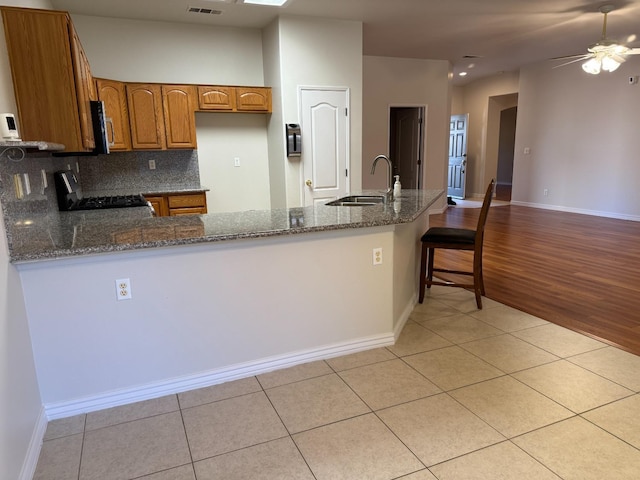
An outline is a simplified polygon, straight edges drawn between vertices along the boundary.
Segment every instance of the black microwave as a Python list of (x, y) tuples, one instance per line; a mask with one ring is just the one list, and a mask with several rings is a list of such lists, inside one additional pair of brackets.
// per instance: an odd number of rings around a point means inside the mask
[(112, 120), (105, 116), (104, 101), (89, 101), (90, 105), (91, 121), (93, 128), (95, 146), (92, 151), (78, 152), (69, 152), (65, 151), (59, 152), (54, 152), (52, 155), (61, 157), (70, 156), (95, 156), (103, 154), (109, 154), (110, 143), (107, 136), (107, 131), (106, 124)]

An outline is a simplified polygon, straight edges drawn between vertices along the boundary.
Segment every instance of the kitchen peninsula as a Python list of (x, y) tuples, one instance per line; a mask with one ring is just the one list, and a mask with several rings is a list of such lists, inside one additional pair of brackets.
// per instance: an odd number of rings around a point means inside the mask
[[(56, 418), (218, 383), (300, 363), (392, 344), (415, 304), (418, 281), (419, 238), (428, 226), (428, 209), (444, 192), (405, 190), (397, 202), (361, 207), (314, 207), (163, 218), (96, 218), (100, 211), (44, 226), (45, 219), (11, 219), (7, 224), (12, 259), (22, 279), (38, 376), (47, 417)], [(62, 243), (29, 247), (27, 241), (16, 241), (22, 229), (51, 227)], [(137, 229), (151, 232), (147, 242), (117, 243), (118, 234)], [(132, 299), (116, 301), (115, 279), (130, 279)], [(372, 251), (382, 248), (382, 264), (373, 265)]]

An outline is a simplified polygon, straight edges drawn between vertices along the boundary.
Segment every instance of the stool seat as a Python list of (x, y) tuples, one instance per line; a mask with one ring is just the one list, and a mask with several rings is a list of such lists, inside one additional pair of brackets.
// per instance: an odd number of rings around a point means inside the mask
[(443, 243), (475, 245), (476, 231), (472, 230), (455, 228), (441, 227), (431, 227), (421, 238), (421, 242), (438, 242)]
[[(496, 181), (492, 180), (487, 188), (479, 216), (476, 230), (446, 227), (431, 227), (421, 238), (422, 247), (421, 258), (419, 303), (423, 303), (426, 288), (436, 285), (466, 288), (474, 291), (478, 309), (482, 309), (481, 297), (485, 294), (482, 266), (482, 254), (484, 234), (484, 229)], [(434, 268), (434, 258), (436, 249), (463, 250), (473, 251), (473, 271), (463, 271), (440, 268)], [(439, 272), (460, 275), (473, 276), (473, 283), (462, 283), (450, 281), (433, 280), (433, 272)]]

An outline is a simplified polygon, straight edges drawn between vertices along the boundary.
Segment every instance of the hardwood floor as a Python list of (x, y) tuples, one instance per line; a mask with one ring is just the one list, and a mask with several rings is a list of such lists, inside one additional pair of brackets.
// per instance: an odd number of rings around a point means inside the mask
[[(484, 249), (484, 277), (487, 297), (552, 322), (591, 336), (640, 356), (640, 222), (613, 219), (512, 205), (491, 206), (487, 222)], [(479, 208), (456, 208), (448, 208), (445, 213), (430, 216), (430, 225), (475, 228)], [(454, 264), (462, 265), (472, 258), (465, 252), (438, 252), (435, 265)]]

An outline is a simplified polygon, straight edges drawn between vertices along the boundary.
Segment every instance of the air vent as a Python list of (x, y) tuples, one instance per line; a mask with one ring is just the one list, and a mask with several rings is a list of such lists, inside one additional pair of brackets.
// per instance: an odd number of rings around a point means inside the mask
[(223, 12), (219, 10), (208, 8), (194, 7), (190, 6), (187, 8), (187, 12), (192, 13), (198, 13), (216, 15), (221, 15)]

